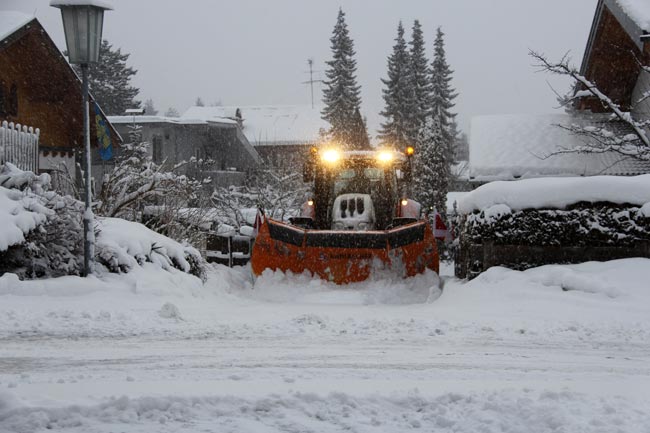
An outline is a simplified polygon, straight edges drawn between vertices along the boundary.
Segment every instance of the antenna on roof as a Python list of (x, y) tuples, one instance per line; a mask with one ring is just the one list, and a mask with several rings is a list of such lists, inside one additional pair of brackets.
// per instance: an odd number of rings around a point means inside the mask
[(313, 71), (313, 62), (314, 64), (313, 58), (308, 58), (307, 61), (309, 66), (309, 70), (310, 78), (309, 80), (302, 83), (303, 84), (308, 84), (310, 85), (311, 93), (311, 102), (312, 110), (314, 107), (314, 97), (313, 84), (318, 82), (322, 82), (324, 80), (314, 80), (313, 77), (313, 72), (320, 72), (318, 71)]

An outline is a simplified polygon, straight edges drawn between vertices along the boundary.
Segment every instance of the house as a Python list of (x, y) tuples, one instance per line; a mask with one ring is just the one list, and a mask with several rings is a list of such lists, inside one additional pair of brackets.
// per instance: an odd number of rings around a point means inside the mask
[[(0, 122), (5, 121), (40, 129), (37, 171), (52, 173), (55, 186), (62, 186), (63, 177), (53, 175), (59, 173), (61, 169), (66, 170), (73, 180), (79, 175), (76, 168), (83, 153), (83, 119), (81, 81), (37, 19), (30, 15), (12, 11), (0, 11)], [(91, 118), (90, 127), (92, 146), (97, 146), (97, 133), (95, 123), (95, 107), (92, 103), (89, 109)], [(113, 144), (119, 145), (121, 137), (108, 121), (107, 130)], [(100, 108), (98, 116), (105, 121), (106, 117)]]
[[(128, 138), (134, 124), (141, 127), (142, 140), (150, 143), (149, 151), (155, 163), (164, 165), (169, 168), (183, 161), (189, 161), (193, 156), (198, 160), (213, 160), (213, 165), (201, 168), (199, 173), (196, 166), (188, 165), (184, 173), (195, 176), (210, 177), (214, 186), (241, 185), (247, 173), (256, 168), (261, 162), (260, 156), (246, 138), (237, 122), (229, 119), (205, 120), (172, 118), (159, 116), (109, 116), (109, 120), (123, 137)], [(97, 172), (104, 172), (111, 161), (102, 162), (98, 152), (93, 154), (93, 164)]]
[[(646, 0), (599, 0), (597, 6), (580, 71), (584, 76), (595, 84), (625, 111), (631, 111), (633, 115), (639, 119), (650, 119), (650, 97), (639, 103), (650, 89), (650, 72), (643, 71), (640, 64), (650, 67), (650, 3)], [(601, 104), (594, 98), (582, 98), (578, 109), (589, 110), (596, 113), (604, 110)]]
[[(585, 144), (585, 138), (573, 135), (563, 128), (573, 124), (581, 126), (604, 126), (609, 130), (624, 135), (632, 132), (625, 123), (613, 119), (602, 104), (593, 96), (578, 99), (576, 114), (479, 116), (472, 119), (470, 139), (469, 176), (471, 182), (482, 183), (494, 180), (511, 180), (530, 177), (611, 175), (628, 176), (650, 173), (650, 161), (641, 161), (612, 152), (594, 154), (556, 153), (561, 149), (571, 149)], [(581, 67), (581, 74), (591, 81), (625, 111), (629, 111), (636, 120), (650, 120), (650, 72), (641, 66), (650, 66), (650, 0), (599, 0), (597, 6)]]
[(229, 107), (225, 106), (203, 107), (197, 106), (191, 107), (182, 115), (181, 119), (200, 119), (206, 121), (218, 121), (226, 119), (238, 122), (241, 126), (243, 133), (259, 154), (264, 162), (270, 166), (288, 168), (295, 170), (300, 170), (305, 159), (308, 155), (310, 147), (318, 144), (322, 131), (328, 128), (328, 124), (321, 118), (321, 108), (307, 105), (281, 105), (277, 106), (253, 106)]
[(491, 115), (474, 117), (471, 122), (469, 173), (470, 181), (476, 184), (499, 180), (513, 180), (540, 177), (611, 175), (628, 176), (650, 173), (650, 161), (642, 161), (612, 152), (600, 153), (570, 153), (556, 154), (560, 148), (570, 149), (584, 144), (585, 137), (574, 135), (562, 128), (576, 124), (584, 126), (590, 125), (607, 124), (609, 128), (625, 128), (620, 122), (611, 122), (609, 114), (596, 114), (586, 113), (579, 116), (561, 113), (544, 115)]

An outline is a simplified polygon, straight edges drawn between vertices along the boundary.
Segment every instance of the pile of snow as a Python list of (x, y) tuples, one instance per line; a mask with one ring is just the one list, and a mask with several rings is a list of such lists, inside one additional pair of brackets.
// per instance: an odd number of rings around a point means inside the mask
[(201, 261), (200, 253), (192, 247), (183, 245), (165, 236), (151, 230), (141, 224), (117, 218), (97, 218), (98, 224), (98, 234), (96, 240), (96, 253), (100, 262), (106, 266), (112, 271), (128, 271), (147, 262), (151, 262), (165, 270), (175, 268), (188, 273), (193, 271), (192, 266), (189, 260)]
[(326, 304), (351, 304), (364, 305), (379, 304), (390, 305), (413, 304), (432, 302), (440, 296), (440, 279), (434, 272), (428, 270), (423, 274), (404, 279), (394, 275), (389, 271), (383, 272), (379, 271), (366, 281), (348, 284), (343, 286), (313, 277), (308, 271), (298, 276), (288, 272), (266, 270), (256, 280), (254, 285), (248, 290), (237, 289), (235, 293), (240, 296), (267, 302), (283, 303), (288, 302)]
[(179, 396), (134, 398), (122, 397), (98, 404), (57, 408), (17, 406), (12, 397), (0, 395), (0, 428), (9, 432), (59, 431), (128, 432), (158, 431), (188, 433), (200, 431), (254, 432), (399, 432), (412, 430), (450, 432), (534, 432), (538, 433), (567, 432), (643, 432), (650, 421), (649, 413), (641, 404), (616, 397), (601, 398), (568, 391), (559, 392), (510, 389), (488, 392), (446, 392), (432, 397), (415, 389), (408, 394), (387, 396), (378, 395), (358, 396), (338, 391), (324, 395), (308, 392), (277, 393), (257, 398), (229, 396), (187, 398)]
[(650, 174), (632, 177), (599, 176), (589, 177), (548, 178), (527, 179), (516, 181), (502, 181), (492, 182), (482, 186), (462, 197), (459, 202), (459, 212), (466, 213), (486, 209), (496, 205), (504, 205), (513, 210), (536, 209), (563, 209), (572, 204), (580, 202), (609, 202), (617, 204), (629, 204), (639, 206), (643, 206), (650, 202)]

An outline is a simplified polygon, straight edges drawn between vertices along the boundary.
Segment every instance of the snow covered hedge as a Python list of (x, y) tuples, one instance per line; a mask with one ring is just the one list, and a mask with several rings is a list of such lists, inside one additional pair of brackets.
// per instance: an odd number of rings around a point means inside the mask
[(460, 212), (467, 214), (462, 230), (464, 240), (479, 244), (489, 240), (496, 244), (580, 246), (585, 245), (621, 245), (650, 240), (650, 174), (633, 177), (602, 176), (571, 178), (543, 178), (506, 182), (493, 182), (482, 186), (462, 197), (459, 203)]
[(618, 205), (611, 203), (593, 203), (581, 202), (562, 210), (548, 209), (530, 209), (513, 211), (505, 205), (495, 205), (481, 211), (477, 211), (467, 216), (463, 229), (463, 236), (473, 243), (481, 243), (491, 239), (495, 244), (580, 246), (587, 245), (629, 245), (639, 241), (650, 241), (650, 203), (644, 206)]
[(650, 175), (633, 177), (602, 176), (579, 178), (545, 178), (485, 184), (460, 199), (459, 208), (463, 214), (460, 235), (460, 250), (456, 258), (457, 275), (463, 277), (469, 272), (476, 273), (496, 264), (522, 269), (550, 263), (567, 263), (600, 259), (612, 259), (646, 254), (650, 247)]
[[(0, 170), (0, 273), (11, 272), (22, 278), (33, 278), (80, 274), (83, 262), (83, 228), (82, 217), (85, 204), (69, 196), (63, 196), (50, 189), (50, 177), (46, 174), (38, 175), (20, 170), (8, 162)], [(145, 262), (151, 262), (166, 270), (176, 269), (204, 278), (204, 262), (197, 250), (174, 241), (150, 230), (143, 225), (114, 218), (97, 218), (96, 223), (96, 260), (99, 271), (118, 272), (127, 272)]]

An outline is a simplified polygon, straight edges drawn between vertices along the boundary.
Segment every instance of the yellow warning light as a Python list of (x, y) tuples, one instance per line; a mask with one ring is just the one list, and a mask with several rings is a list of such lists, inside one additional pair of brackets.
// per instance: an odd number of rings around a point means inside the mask
[(401, 205), (403, 206), (407, 206), (408, 204), (408, 200), (406, 199), (402, 199), (401, 201)]
[(414, 148), (412, 146), (408, 146), (406, 149), (406, 153), (408, 156), (412, 156), (414, 153)]
[(309, 205), (307, 206), (312, 206), (314, 205), (314, 201), (310, 199), (311, 200), (308, 200), (307, 204)]

